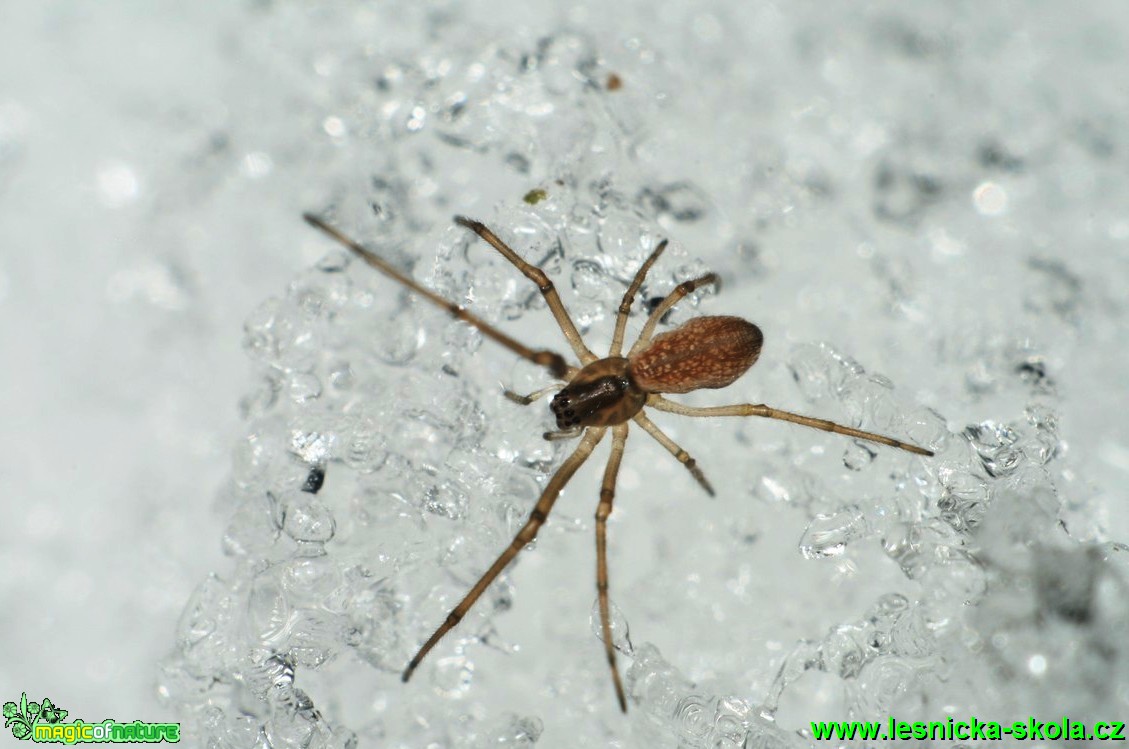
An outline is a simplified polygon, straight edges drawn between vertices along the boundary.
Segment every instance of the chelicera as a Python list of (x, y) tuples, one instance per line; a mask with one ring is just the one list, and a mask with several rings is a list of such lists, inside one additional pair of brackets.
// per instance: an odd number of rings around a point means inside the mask
[(732, 315), (694, 317), (674, 330), (654, 335), (657, 324), (675, 304), (698, 288), (718, 282), (713, 272), (680, 284), (656, 306), (647, 319), (636, 342), (624, 356), (622, 349), (630, 309), (645, 278), (668, 244), (662, 240), (638, 270), (620, 302), (608, 356), (601, 358), (588, 349), (544, 270), (526, 262), (483, 223), (460, 216), (454, 222), (476, 233), (536, 284), (581, 366), (574, 366), (553, 350), (529, 348), (461, 307), (412, 280), (378, 256), (316, 216), (305, 213), (305, 220), (355, 253), (368, 264), (520, 356), (547, 369), (560, 383), (526, 396), (506, 391), (507, 398), (526, 406), (555, 390), (550, 406), (558, 429), (544, 435), (546, 439), (580, 438), (580, 442), (548, 482), (525, 523), (508, 546), (410, 660), (401, 678), (406, 682), (423, 659), (464, 616), (490, 584), (536, 536), (562, 490), (610, 429), (613, 445), (604, 472), (595, 519), (597, 561), (596, 584), (604, 647), (620, 709), (626, 712), (627, 704), (616, 662), (609, 615), (606, 529), (630, 424), (634, 423), (672, 454), (710, 496), (715, 492), (693, 458), (645, 416), (646, 408), (694, 417), (753, 416), (777, 419), (894, 447), (919, 455), (932, 456), (934, 452), (896, 439), (756, 403), (694, 408), (666, 398), (665, 394), (687, 393), (695, 390), (725, 388), (756, 363), (764, 338), (758, 326)]

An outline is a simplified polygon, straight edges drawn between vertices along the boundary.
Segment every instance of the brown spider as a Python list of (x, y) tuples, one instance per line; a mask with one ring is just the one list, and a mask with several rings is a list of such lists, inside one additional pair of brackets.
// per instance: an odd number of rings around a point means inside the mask
[(891, 446), (929, 457), (934, 452), (892, 438), (754, 403), (712, 407), (691, 407), (666, 399), (662, 394), (726, 387), (748, 370), (758, 358), (764, 339), (758, 326), (734, 316), (705, 316), (692, 319), (675, 329), (653, 337), (655, 326), (678, 301), (699, 287), (718, 281), (713, 272), (680, 284), (652, 311), (638, 338), (625, 357), (621, 353), (628, 316), (635, 297), (647, 274), (668, 244), (662, 240), (638, 270), (619, 307), (609, 354), (601, 359), (587, 348), (544, 270), (526, 262), (481, 222), (459, 216), (455, 222), (475, 232), (536, 284), (582, 366), (570, 366), (558, 352), (530, 349), (471, 313), (422, 286), (315, 215), (305, 214), (304, 219), (361, 257), (372, 266), (524, 358), (547, 369), (563, 383), (523, 397), (506, 390), (506, 397), (525, 406), (557, 389), (550, 403), (559, 431), (545, 433), (545, 439), (581, 438), (579, 445), (552, 476), (522, 529), (413, 657), (402, 674), (406, 683), (423, 658), (463, 617), (490, 584), (526, 545), (533, 541), (564, 487), (611, 427), (612, 449), (604, 474), (596, 516), (597, 586), (603, 641), (619, 706), (626, 713), (626, 700), (617, 667), (609, 619), (606, 523), (612, 509), (615, 485), (631, 420), (643, 429), (688, 469), (696, 481), (712, 496), (714, 491), (692, 457), (645, 416), (644, 407), (693, 417), (756, 416), (782, 420)]

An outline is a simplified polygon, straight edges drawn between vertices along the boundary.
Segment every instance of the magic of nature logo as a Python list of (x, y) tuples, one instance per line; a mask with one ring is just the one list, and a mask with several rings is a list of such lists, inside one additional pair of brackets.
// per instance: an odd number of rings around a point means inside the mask
[(60, 743), (69, 744), (98, 742), (127, 743), (157, 743), (163, 741), (177, 743), (180, 739), (180, 723), (118, 722), (110, 718), (93, 724), (80, 720), (64, 722), (70, 712), (57, 706), (46, 696), (40, 702), (28, 701), (26, 692), (21, 695), (19, 703), (7, 702), (3, 704), (4, 728), (10, 728), (15, 739), (44, 743)]

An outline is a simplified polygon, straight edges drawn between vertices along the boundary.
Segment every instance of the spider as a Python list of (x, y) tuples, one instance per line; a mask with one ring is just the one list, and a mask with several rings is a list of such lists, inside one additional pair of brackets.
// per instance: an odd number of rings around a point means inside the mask
[(371, 266), (523, 358), (545, 368), (561, 383), (524, 396), (506, 390), (506, 398), (526, 406), (555, 391), (550, 403), (558, 429), (544, 434), (545, 440), (580, 438), (579, 444), (550, 479), (527, 519), (512, 541), (414, 655), (401, 676), (406, 683), (422, 660), (463, 617), (487, 588), (527, 544), (534, 540), (560, 493), (610, 429), (613, 446), (604, 472), (596, 514), (596, 583), (603, 641), (619, 708), (626, 713), (627, 704), (616, 661), (609, 615), (606, 529), (630, 424), (636, 424), (676, 458), (711, 497), (715, 492), (694, 459), (646, 416), (645, 408), (693, 417), (752, 416), (781, 420), (894, 447), (928, 457), (932, 451), (889, 437), (755, 403), (695, 408), (667, 399), (664, 394), (725, 388), (756, 363), (764, 338), (758, 326), (735, 316), (704, 316), (690, 319), (676, 329), (654, 335), (656, 326), (674, 305), (696, 289), (719, 281), (713, 272), (680, 284), (655, 307), (626, 356), (622, 352), (628, 317), (636, 295), (647, 274), (669, 244), (661, 240), (636, 273), (619, 306), (608, 356), (599, 358), (585, 344), (549, 278), (540, 267), (528, 263), (481, 222), (458, 215), (453, 220), (491, 245), (537, 286), (581, 366), (572, 366), (556, 351), (529, 348), (473, 314), (418, 283), (317, 216), (306, 213), (303, 219), (352, 251)]

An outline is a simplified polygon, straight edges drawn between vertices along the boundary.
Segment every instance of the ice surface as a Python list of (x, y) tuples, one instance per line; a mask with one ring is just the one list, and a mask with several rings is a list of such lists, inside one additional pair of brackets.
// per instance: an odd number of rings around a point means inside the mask
[[(1063, 716), (1089, 721), (1124, 716), (1129, 700), (1126, 473), (1129, 469), (1126, 405), (1126, 102), (1111, 83), (1123, 75), (1128, 19), (1120, 4), (1029, 8), (883, 3), (860, 8), (813, 3), (428, 5), (257, 3), (155, 13), (6, 10), (45, 48), (28, 53), (13, 31), (5, 71), (68, 54), (60, 95), (75, 116), (60, 116), (45, 81), (0, 89), (0, 213), (10, 247), (31, 247), (57, 231), (59, 259), (12, 251), (0, 256), (0, 302), (33, 322), (1, 329), (5, 351), (28, 351), (30, 367), (5, 369), (5, 392), (23, 393), (4, 444), (9, 479), (33, 475), (28, 513), (4, 529), (5, 600), (22, 601), (36, 616), (1, 619), (19, 679), (2, 685), (17, 694), (37, 667), (79, 695), (95, 684), (157, 684), (161, 704), (197, 746), (807, 746), (810, 719)], [(480, 218), (548, 272), (594, 348), (605, 348), (618, 299), (638, 263), (662, 236), (673, 242), (635, 304), (632, 327), (677, 282), (714, 269), (724, 282), (675, 309), (670, 326), (702, 312), (753, 318), (767, 336), (762, 362), (730, 389), (686, 397), (693, 404), (761, 401), (929, 444), (939, 452), (929, 460), (777, 422), (655, 418), (696, 457), (719, 494), (710, 501), (669, 455), (637, 430), (629, 441), (610, 529), (612, 600), (630, 713), (618, 714), (594, 619), (593, 514), (605, 445), (571, 483), (539, 538), (405, 684), (398, 677), (409, 656), (513, 535), (570, 445), (540, 439), (551, 423), (544, 402), (523, 409), (501, 397), (502, 386), (530, 393), (548, 378), (350, 258), (297, 220), (301, 210), (316, 210), (427, 284), (532, 345), (566, 349), (533, 285), (450, 219), (455, 212)], [(148, 538), (141, 548), (85, 541), (63, 548), (65, 525)], [(31, 628), (62, 644), (80, 670), (32, 658)], [(123, 666), (106, 636), (156, 642)], [(220, 475), (222, 530), (208, 533), (202, 511)], [(95, 597), (128, 600), (141, 592), (154, 602), (147, 612), (91, 605)], [(254, 371), (209, 352), (238, 337)], [(270, 277), (301, 257), (309, 266), (287, 285)], [(80, 463), (79, 480), (56, 470), (62, 454)], [(188, 577), (199, 582), (171, 635)], [(49, 206), (72, 168), (81, 184)], [(222, 422), (238, 390), (240, 427)], [(200, 550), (218, 547), (228, 558), (203, 562)], [(119, 25), (140, 50), (126, 55)]]

